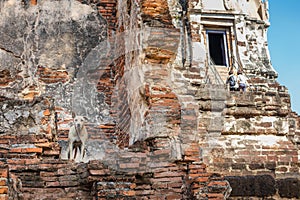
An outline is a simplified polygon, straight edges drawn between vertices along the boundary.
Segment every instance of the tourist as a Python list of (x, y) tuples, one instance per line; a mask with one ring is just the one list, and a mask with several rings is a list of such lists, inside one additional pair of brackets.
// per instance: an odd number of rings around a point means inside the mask
[(229, 70), (229, 75), (226, 81), (226, 84), (228, 84), (230, 92), (231, 91), (236, 91), (238, 89), (237, 78), (235, 74), (234, 74), (232, 70), (230, 72)]
[(243, 75), (242, 71), (239, 70), (238, 72), (237, 81), (238, 79), (239, 90), (245, 92), (247, 87), (248, 87), (248, 82), (246, 76)]

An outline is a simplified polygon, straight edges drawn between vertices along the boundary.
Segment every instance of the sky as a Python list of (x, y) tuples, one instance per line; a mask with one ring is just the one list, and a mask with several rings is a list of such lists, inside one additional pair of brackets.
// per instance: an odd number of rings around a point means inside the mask
[(279, 75), (277, 81), (282, 85), (287, 87), (291, 96), (292, 110), (297, 112), (300, 116), (300, 0), (286, 0), (282, 1), (278, 0), (269, 0), (269, 7), (270, 21), (271, 25), (268, 30), (268, 42), (272, 65)]

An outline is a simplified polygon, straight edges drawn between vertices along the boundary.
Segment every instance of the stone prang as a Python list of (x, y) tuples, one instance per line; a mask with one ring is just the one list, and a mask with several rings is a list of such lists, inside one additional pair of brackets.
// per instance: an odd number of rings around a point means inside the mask
[[(300, 199), (300, 116), (292, 111), (288, 89), (277, 81), (277, 73), (271, 63), (268, 47), (267, 30), (270, 25), (267, 0), (119, 0), (1, 0), (0, 6), (0, 200), (27, 199), (160, 199), (201, 199)], [(242, 81), (241, 73), (247, 81), (246, 92), (238, 89), (229, 90), (227, 78), (230, 71), (238, 80)]]

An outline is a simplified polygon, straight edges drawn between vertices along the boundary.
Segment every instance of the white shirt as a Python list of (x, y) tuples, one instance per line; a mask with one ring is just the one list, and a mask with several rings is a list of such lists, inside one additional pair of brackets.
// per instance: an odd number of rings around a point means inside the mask
[(239, 84), (240, 83), (242, 83), (247, 85), (247, 79), (243, 74), (239, 74), (238, 77)]

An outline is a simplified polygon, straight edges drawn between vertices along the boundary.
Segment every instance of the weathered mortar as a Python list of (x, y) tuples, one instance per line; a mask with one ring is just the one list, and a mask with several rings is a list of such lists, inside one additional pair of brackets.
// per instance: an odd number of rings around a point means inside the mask
[[(7, 31), (1, 32), (0, 49), (1, 124), (0, 155), (1, 160), (0, 199), (98, 199), (180, 199), (299, 198), (299, 115), (290, 111), (290, 98), (286, 89), (275, 81), (277, 75), (270, 64), (265, 33), (268, 26), (268, 20), (265, 8), (258, 0), (237, 2), (218, 0), (212, 5), (210, 0), (182, 2), (172, 1), (81, 1), (63, 1), (31, 1), (31, 5), (24, 1), (25, 5), (10, 1), (1, 2), (1, 23)], [(228, 31), (227, 40), (232, 39), (228, 47), (231, 64), (239, 62), (249, 77), (253, 88), (244, 94), (230, 93), (221, 85), (214, 85), (217, 80), (212, 69), (208, 67), (206, 29), (212, 27)], [(78, 163), (67, 159), (66, 150), (68, 131), (72, 123), (72, 112), (89, 117), (86, 125), (89, 137), (86, 150), (86, 163)]]

